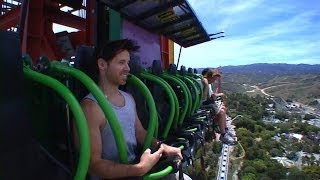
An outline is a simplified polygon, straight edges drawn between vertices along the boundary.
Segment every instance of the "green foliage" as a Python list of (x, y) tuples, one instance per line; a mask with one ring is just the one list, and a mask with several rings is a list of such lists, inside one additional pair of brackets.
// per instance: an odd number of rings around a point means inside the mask
[(257, 179), (255, 174), (251, 173), (247, 173), (249, 174), (246, 174), (240, 179), (245, 180), (256, 180)]
[(287, 141), (286, 150), (295, 152), (302, 151), (303, 145), (301, 142), (297, 142), (289, 143)]
[(218, 154), (221, 152), (222, 148), (222, 143), (219, 141), (215, 141), (214, 143), (213, 141), (211, 148), (213, 153)]
[(247, 174), (251, 173), (252, 174), (256, 174), (257, 173), (255, 168), (252, 166), (246, 166), (243, 171), (243, 174)]
[(240, 127), (237, 127), (237, 136), (240, 137), (249, 137), (253, 138), (253, 133), (251, 133), (248, 129)]
[(287, 177), (287, 179), (292, 180), (311, 180), (311, 176), (306, 173), (305, 172), (300, 170), (296, 168), (291, 168), (290, 170), (289, 168), (289, 173)]
[(271, 136), (272, 138), (276, 133), (273, 131), (266, 130), (262, 130), (259, 134), (259, 135), (263, 140), (264, 141), (270, 141), (271, 140)]
[(252, 120), (251, 119), (246, 117), (241, 117), (243, 118), (238, 118), (240, 119), (235, 122), (235, 126), (238, 128), (245, 128), (252, 132), (255, 132), (255, 126), (256, 122)]
[(295, 152), (291, 152), (287, 154), (286, 157), (291, 160), (297, 160), (298, 157), (296, 153)]
[(283, 151), (279, 149), (275, 148), (272, 148), (270, 151), (270, 155), (273, 157), (278, 157), (276, 156), (280, 157), (283, 156)]
[[(269, 159), (273, 156), (286, 156), (292, 160), (296, 160), (297, 158), (296, 152), (303, 150), (307, 152), (319, 153), (320, 149), (319, 145), (306, 138), (307, 136), (300, 142), (294, 139), (290, 139), (285, 136), (281, 135), (281, 139), (279, 142), (271, 138), (279, 133), (297, 133), (305, 135), (311, 132), (316, 132), (320, 131), (320, 128), (296, 121), (302, 119), (299, 113), (290, 115), (285, 112), (281, 111), (276, 112), (276, 117), (283, 120), (288, 118), (290, 122), (284, 122), (276, 124), (276, 126), (272, 124), (265, 124), (260, 120), (263, 114), (264, 109), (269, 102), (261, 96), (251, 97), (241, 94), (233, 94), (228, 96), (229, 104), (229, 108), (242, 115), (242, 117), (235, 120), (234, 123), (237, 128), (237, 137), (242, 146), (245, 151), (245, 159), (239, 175), (240, 179), (262, 179), (266, 180), (277, 179), (320, 179), (319, 170), (313, 166), (312, 158), (303, 158), (303, 162), (307, 163), (313, 168), (304, 168), (303, 171), (287, 169), (275, 160)], [(241, 148), (235, 145), (234, 153), (237, 158), (241, 155)], [(234, 113), (233, 117), (237, 115)]]
[(320, 166), (313, 165), (311, 166), (307, 166), (303, 167), (303, 172), (309, 175), (311, 175), (309, 176), (313, 179), (320, 179)]
[(317, 117), (311, 114), (305, 114), (304, 118), (303, 119), (307, 120), (314, 119)]
[(262, 173), (266, 171), (267, 169), (267, 167), (264, 161), (260, 159), (255, 159), (253, 162), (253, 167), (255, 167), (255, 168), (258, 173)]
[(264, 160), (270, 158), (267, 155), (267, 151), (256, 146), (252, 146), (252, 147), (247, 148), (246, 154), (246, 158), (249, 160), (259, 159), (263, 159)]
[(196, 153), (196, 159), (194, 162), (193, 166), (189, 166), (187, 169), (188, 175), (189, 173), (192, 178), (193, 179), (204, 179), (204, 180), (208, 179), (212, 179), (216, 177), (217, 175), (217, 167), (222, 148), (222, 143), (220, 142), (215, 141), (215, 142), (206, 142), (204, 148), (200, 148)]
[(275, 129), (274, 125), (270, 124), (266, 124), (265, 127), (266, 129), (270, 131), (274, 131)]
[(243, 137), (239, 138), (239, 139), (241, 143), (242, 143), (243, 147), (246, 151), (248, 151), (248, 147), (252, 147), (254, 145), (255, 141), (252, 137)]
[(316, 100), (311, 101), (308, 105), (313, 106), (315, 106), (319, 104), (320, 103)]
[(276, 111), (275, 118), (282, 120), (287, 119), (289, 119), (289, 117), (288, 113), (287, 113), (284, 111)]
[(238, 143), (235, 147), (234, 151), (235, 153), (235, 157), (240, 157), (241, 156), (243, 152), (242, 149)]
[(255, 120), (256, 121), (261, 119), (266, 112), (265, 109), (267, 104), (267, 100), (259, 95), (255, 97), (251, 97), (245, 94), (237, 93), (233, 93), (235, 94), (229, 94), (227, 100), (229, 104), (228, 104), (230, 109), (235, 109), (236, 112), (240, 114), (245, 114), (251, 117), (251, 119)]
[(280, 133), (289, 133), (289, 131), (292, 126), (292, 124), (290, 123), (281, 123), (277, 125), (280, 130), (279, 134)]
[(312, 148), (312, 153), (320, 154), (320, 146), (316, 144), (314, 144)]
[(255, 125), (254, 128), (254, 132), (260, 132), (264, 130), (266, 128), (264, 128), (260, 125)]
[(266, 172), (267, 176), (273, 179), (283, 179), (286, 175), (286, 168), (284, 167), (279, 163), (275, 160), (271, 160), (271, 159), (267, 161), (265, 161), (265, 162), (267, 166), (267, 168)]

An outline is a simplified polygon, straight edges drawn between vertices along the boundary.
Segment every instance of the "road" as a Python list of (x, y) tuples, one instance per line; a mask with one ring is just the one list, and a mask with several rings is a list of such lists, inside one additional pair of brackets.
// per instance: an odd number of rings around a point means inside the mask
[(270, 97), (271, 96), (271, 97), (273, 96), (269, 94), (265, 92), (267, 89), (278, 87), (292, 84), (296, 84), (294, 83), (287, 83), (283, 84), (277, 85), (267, 87), (262, 89), (259, 87), (255, 85), (251, 86), (251, 87), (256, 89), (249, 91), (246, 92), (255, 92), (255, 90), (259, 91), (263, 94)]

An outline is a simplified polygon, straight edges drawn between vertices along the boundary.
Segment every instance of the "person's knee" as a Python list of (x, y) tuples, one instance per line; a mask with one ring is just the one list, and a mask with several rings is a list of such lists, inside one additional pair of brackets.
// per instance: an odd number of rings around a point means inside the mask
[(226, 111), (223, 109), (222, 109), (218, 112), (218, 116), (221, 117), (222, 117), (226, 115)]

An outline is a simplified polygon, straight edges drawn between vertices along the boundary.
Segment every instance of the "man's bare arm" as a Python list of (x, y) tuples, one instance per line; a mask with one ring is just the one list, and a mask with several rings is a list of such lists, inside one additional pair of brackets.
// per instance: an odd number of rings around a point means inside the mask
[[(160, 142), (155, 138), (153, 138), (152, 143), (152, 147), (157, 147), (155, 146), (161, 145), (160, 148), (163, 148), (163, 154), (166, 155), (178, 155), (181, 159), (183, 158), (181, 152), (182, 151), (178, 148), (174, 147), (164, 144), (157, 144)], [(142, 145), (143, 145), (147, 133), (145, 129), (143, 127), (136, 113), (135, 129), (136, 127), (136, 135), (138, 142)]]
[(84, 100), (82, 103), (83, 110), (86, 116), (88, 123), (90, 136), (91, 146), (89, 173), (93, 175), (108, 179), (121, 178), (126, 177), (137, 176), (141, 176), (148, 172), (158, 160), (160, 158), (160, 154), (162, 154), (162, 150), (151, 155), (148, 151), (144, 153), (140, 160), (138, 164), (129, 165), (117, 163), (109, 160), (105, 160), (101, 158), (102, 156), (102, 149), (101, 130), (105, 125), (105, 120), (104, 115), (99, 106), (94, 102), (90, 100)]
[(208, 81), (205, 77), (202, 81), (203, 85), (203, 100), (207, 100), (208, 98), (208, 94), (209, 89), (208, 85), (209, 87)]
[(140, 145), (143, 145), (146, 137), (147, 132), (146, 131), (143, 127), (136, 113), (135, 124), (136, 136), (137, 140)]

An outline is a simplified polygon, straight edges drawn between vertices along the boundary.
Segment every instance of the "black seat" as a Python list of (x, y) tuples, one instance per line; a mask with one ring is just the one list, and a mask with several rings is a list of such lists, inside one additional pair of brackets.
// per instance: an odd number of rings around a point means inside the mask
[[(95, 48), (92, 46), (81, 45), (76, 49), (76, 53), (74, 61), (74, 67), (80, 70), (88, 75), (96, 82), (97, 82), (97, 77), (96, 70), (92, 68), (91, 64), (95, 57)], [(83, 84), (78, 81), (74, 81), (73, 84), (73, 91), (78, 100), (80, 100), (88, 94), (90, 92), (84, 86)]]
[(0, 179), (72, 179), (69, 173), (63, 170), (63, 169), (46, 149), (39, 143), (38, 139), (34, 137), (34, 128), (32, 125), (30, 108), (27, 105), (27, 99), (24, 86), (25, 82), (23, 76), (23, 66), (21, 52), (20, 40), (18, 34), (11, 32), (0, 32), (0, 55), (1, 59), (0, 63), (1, 103), (0, 139), (1, 145), (1, 159), (0, 163), (1, 171)]

